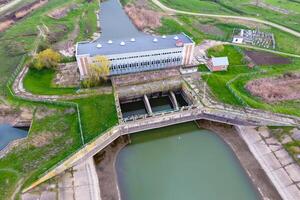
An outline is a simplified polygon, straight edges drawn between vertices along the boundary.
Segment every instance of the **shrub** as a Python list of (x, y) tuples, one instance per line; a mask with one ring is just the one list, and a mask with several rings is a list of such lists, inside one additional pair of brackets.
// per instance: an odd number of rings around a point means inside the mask
[(47, 49), (43, 51), (42, 51), (35, 56), (32, 62), (32, 64), (31, 66), (39, 70), (45, 68), (50, 68), (55, 69), (58, 65), (58, 64), (61, 60), (61, 55), (53, 50), (51, 49)]

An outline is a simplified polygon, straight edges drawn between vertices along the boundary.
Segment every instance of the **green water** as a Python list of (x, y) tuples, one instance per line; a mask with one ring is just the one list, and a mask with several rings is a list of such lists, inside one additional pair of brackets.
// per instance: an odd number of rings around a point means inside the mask
[(168, 96), (161, 96), (163, 97), (153, 98), (149, 98), (149, 100), (152, 110), (154, 113), (157, 112), (162, 112), (169, 111), (173, 110), (172, 103)]
[(198, 129), (194, 123), (186, 123), (165, 128), (148, 131), (131, 135), (132, 143), (120, 151), (117, 157), (116, 167), (122, 200), (225, 200), (250, 200), (259, 199), (256, 191), (250, 181), (231, 149), (220, 138), (210, 131)]

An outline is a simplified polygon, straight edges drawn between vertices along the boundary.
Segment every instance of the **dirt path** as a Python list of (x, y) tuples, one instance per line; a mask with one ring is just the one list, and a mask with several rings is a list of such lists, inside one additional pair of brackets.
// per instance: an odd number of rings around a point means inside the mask
[(251, 17), (234, 16), (230, 15), (225, 15), (209, 14), (199, 13), (184, 11), (173, 9), (168, 7), (163, 4), (158, 0), (152, 0), (152, 2), (162, 9), (172, 14), (173, 13), (191, 15), (197, 16), (201, 16), (217, 18), (225, 18), (238, 19), (242, 20), (251, 21), (259, 23), (265, 24), (283, 31), (291, 34), (295, 36), (300, 37), (300, 32), (295, 31), (291, 29), (275, 23), (268, 21), (255, 18)]
[(263, 199), (282, 200), (279, 194), (258, 162), (252, 154), (248, 148), (246, 143), (244, 141), (238, 134), (236, 130), (231, 126), (219, 123), (204, 120), (200, 120), (196, 123), (200, 126), (199, 127), (211, 130), (223, 139), (231, 148), (234, 152), (236, 156), (252, 181), (253, 184)]

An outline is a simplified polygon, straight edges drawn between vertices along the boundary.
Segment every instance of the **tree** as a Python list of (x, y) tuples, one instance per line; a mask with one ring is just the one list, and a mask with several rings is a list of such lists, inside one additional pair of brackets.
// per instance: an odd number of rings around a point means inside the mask
[(103, 82), (107, 81), (110, 71), (109, 67), (110, 63), (107, 57), (103, 56), (98, 56), (94, 58), (94, 63), (90, 64), (89, 67), (88, 73), (88, 77), (87, 79), (83, 81), (83, 86), (86, 87), (91, 87), (96, 86), (102, 83)]
[(35, 56), (33, 60), (33, 67), (40, 70), (40, 69), (47, 68), (56, 68), (61, 60), (62, 59), (60, 54), (51, 49), (47, 49), (43, 51), (42, 51)]

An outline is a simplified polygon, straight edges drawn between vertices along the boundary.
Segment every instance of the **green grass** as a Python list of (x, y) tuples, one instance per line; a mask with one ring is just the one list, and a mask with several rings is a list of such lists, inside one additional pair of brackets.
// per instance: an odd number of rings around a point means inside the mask
[[(53, 109), (53, 114), (41, 119), (35, 119), (26, 142), (14, 149), (6, 156), (0, 160), (0, 172), (2, 176), (2, 170), (8, 169), (12, 171), (16, 171), (26, 181), (25, 185), (37, 179), (39, 175), (80, 147), (81, 143), (77, 122), (77, 117), (76, 112), (70, 113), (65, 112), (69, 109), (63, 108)], [(8, 199), (14, 190), (15, 188), (16, 178), (12, 176), (11, 184), (4, 188), (2, 187), (6, 185), (6, 177), (0, 179), (1, 190), (7, 191), (7, 193), (0, 193), (0, 199)], [(52, 133), (61, 133), (52, 137), (48, 137), (44, 135), (51, 134)], [(42, 146), (36, 146), (33, 144), (38, 144)], [(41, 145), (44, 141), (45, 145)]]
[(243, 56), (237, 49), (238, 48), (230, 45), (220, 45), (222, 46), (217, 46), (209, 49), (207, 53), (209, 57), (228, 57), (229, 62), (230, 66), (243, 65), (244, 65), (244, 61)]
[(98, 136), (106, 130), (117, 124), (118, 120), (115, 106), (113, 93), (108, 95), (94, 96), (82, 99), (72, 100), (72, 102), (78, 103), (80, 110), (85, 142), (89, 142), (94, 138)]
[(0, 199), (4, 199), (6, 197), (10, 195), (14, 192), (13, 190), (15, 187), (19, 178), (19, 174), (15, 172), (10, 170), (11, 169), (6, 170), (4, 169), (0, 169), (0, 185), (1, 183), (0, 192)]
[(52, 82), (55, 77), (55, 71), (51, 69), (45, 69), (39, 70), (32, 68), (30, 68), (24, 79), (23, 83), (26, 90), (27, 91), (34, 94), (47, 95), (60, 95), (71, 94), (75, 94), (77, 88), (59, 88), (55, 86)]
[(280, 113), (293, 115), (300, 116), (300, 102), (299, 100), (289, 101), (285, 101), (271, 104), (265, 102), (258, 97), (253, 96), (245, 89), (245, 85), (251, 80), (261, 78), (268, 77), (272, 77), (281, 75), (287, 72), (292, 72), (296, 71), (300, 72), (300, 70), (299, 63), (300, 65), (300, 60), (296, 60), (295, 63), (287, 65), (275, 66), (267, 66), (261, 67), (265, 72), (263, 73), (247, 76), (242, 77), (238, 79), (231, 84), (232, 87), (236, 92), (249, 106), (260, 109), (267, 110)]
[[(203, 74), (202, 77), (208, 84), (213, 93), (217, 99), (225, 103), (231, 104), (233, 105), (242, 106), (244, 102), (251, 107), (270, 111), (275, 112), (300, 116), (300, 101), (286, 101), (272, 104), (266, 103), (259, 98), (252, 95), (244, 88), (248, 81), (264, 77), (277, 76), (283, 74), (287, 72), (300, 71), (300, 59), (294, 59), (292, 64), (285, 65), (263, 66), (257, 67), (253, 69), (249, 69), (245, 64), (243, 66), (243, 58), (241, 53), (231, 46), (224, 46), (223, 49), (218, 47), (208, 50), (208, 54), (211, 56), (221, 56), (228, 55), (230, 63), (230, 65), (227, 72), (219, 72), (208, 74)], [(245, 74), (234, 81), (230, 86), (237, 96), (241, 98), (243, 102), (242, 102), (235, 97), (226, 85), (227, 82), (235, 78), (238, 74)]]
[[(0, 41), (2, 45), (0, 45), (0, 72), (1, 76), (0, 83), (0, 96), (6, 95), (5, 83), (12, 72), (13, 72), (20, 61), (22, 56), (21, 54), (9, 54), (7, 45), (13, 43), (19, 46), (24, 49), (24, 53), (28, 53), (33, 50), (36, 45), (37, 36), (33, 35), (31, 36), (28, 34), (37, 34), (38, 32), (37, 25), (41, 25), (44, 24), (50, 28), (50, 31), (54, 29), (59, 25), (63, 25), (67, 27), (67, 32), (64, 33), (64, 37), (59, 39), (63, 40), (67, 38), (68, 34), (74, 30), (76, 21), (79, 17), (84, 24), (80, 24), (80, 31), (77, 40), (85, 40), (92, 36), (93, 32), (97, 30), (96, 23), (96, 16), (94, 11), (98, 8), (98, 1), (96, 0), (89, 4), (86, 0), (50, 0), (47, 4), (33, 12), (4, 32), (0, 34)], [(68, 13), (68, 15), (58, 20), (52, 19), (47, 16), (48, 12), (56, 8), (64, 6), (71, 3), (75, 3), (78, 5), (78, 9), (75, 9)], [(81, 16), (84, 12), (89, 14)]]
[(215, 72), (214, 72), (210, 74), (203, 74), (202, 76), (203, 80), (205, 80), (209, 86), (216, 98), (222, 102), (230, 104), (237, 105), (241, 106), (242, 104), (235, 97), (226, 86), (226, 83), (232, 79), (239, 74), (246, 73), (254, 72), (254, 70), (250, 70), (244, 63), (243, 65), (243, 55), (238, 51), (236, 47), (228, 45), (224, 45), (226, 46), (218, 46), (214, 48), (209, 49), (208, 52), (208, 56), (216, 56), (214, 57), (221, 56), (228, 56), (229, 62), (230, 64), (227, 71)]
[(299, 20), (300, 14), (299, 7), (300, 4), (298, 3), (287, 0), (278, 1), (274, 0), (267, 0), (271, 5), (283, 8), (289, 8), (289, 10), (296, 10), (296, 12), (292, 12), (286, 15), (272, 10), (271, 9), (258, 7), (250, 4), (253, 1), (249, 0), (222, 0), (218, 1), (196, 0), (188, 0), (190, 1), (182, 0), (159, 0), (164, 4), (168, 6), (176, 9), (194, 12), (198, 12), (212, 14), (219, 14), (238, 15), (254, 17), (263, 19), (271, 21), (293, 29), (300, 31), (300, 26)]

